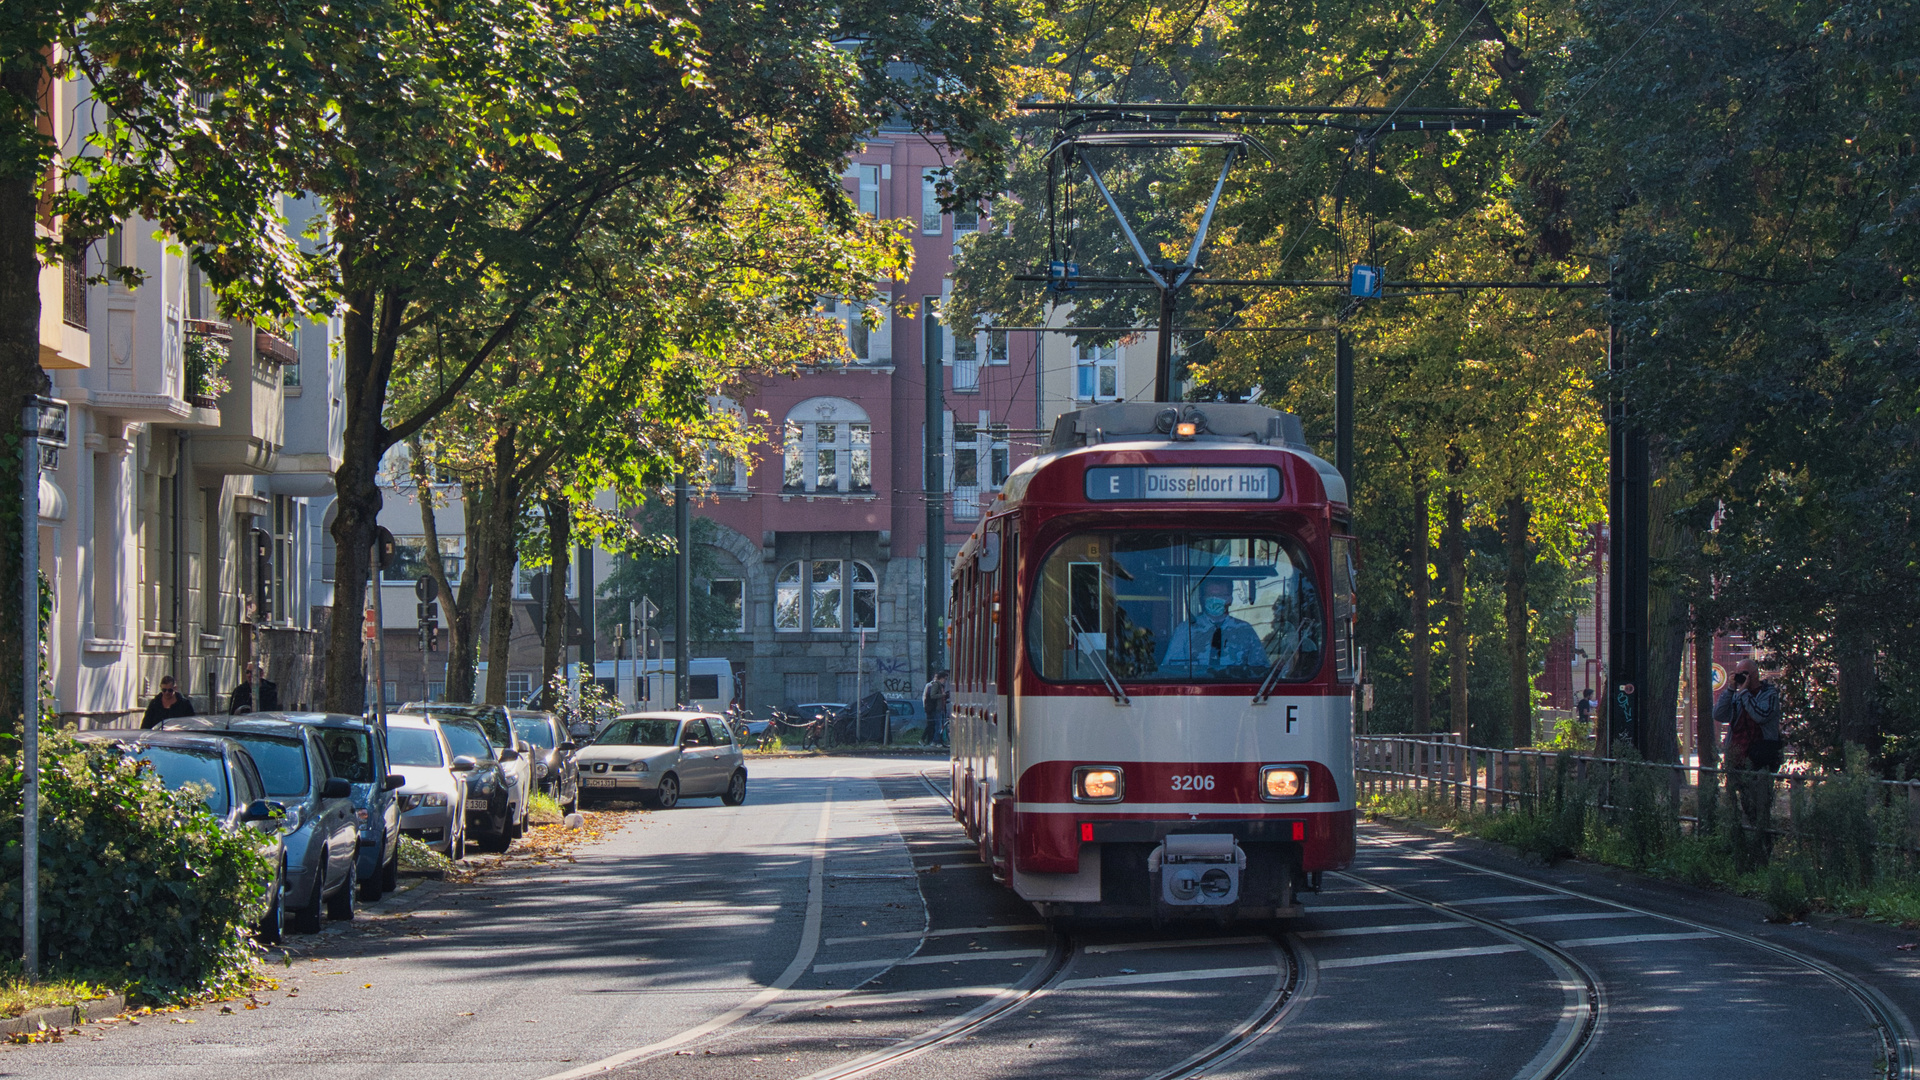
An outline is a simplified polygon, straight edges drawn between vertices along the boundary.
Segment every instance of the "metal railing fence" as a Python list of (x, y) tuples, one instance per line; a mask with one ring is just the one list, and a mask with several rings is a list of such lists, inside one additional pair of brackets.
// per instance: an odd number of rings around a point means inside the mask
[(1757, 783), (1771, 776), (1776, 797), (1767, 800), (1767, 820), (1759, 824), (1771, 834), (1824, 843), (1835, 842), (1838, 831), (1856, 835), (1870, 829), (1872, 846), (1896, 849), (1908, 858), (1920, 854), (1920, 780), (1884, 780), (1851, 773), (1819, 772), (1792, 762), (1779, 774), (1644, 761), (1544, 750), (1466, 746), (1455, 736), (1355, 736), (1356, 792), (1360, 803), (1399, 792), (1413, 792), (1464, 812), (1489, 813), (1542, 807), (1576, 789), (1601, 811), (1633, 811), (1628, 794), (1638, 777), (1643, 796), (1649, 786), (1663, 794), (1666, 808), (1688, 832), (1702, 828), (1701, 797), (1710, 791), (1715, 805), (1705, 819), (1734, 810), (1723, 805), (1728, 776)]

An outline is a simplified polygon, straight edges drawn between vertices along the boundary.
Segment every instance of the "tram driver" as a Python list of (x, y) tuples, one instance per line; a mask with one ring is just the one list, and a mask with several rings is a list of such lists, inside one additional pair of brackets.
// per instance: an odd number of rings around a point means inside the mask
[(1233, 595), (1233, 582), (1229, 579), (1207, 577), (1196, 589), (1197, 601), (1192, 617), (1175, 629), (1161, 666), (1165, 668), (1190, 665), (1195, 674), (1220, 673), (1237, 669), (1264, 670), (1269, 663), (1266, 650), (1259, 635), (1249, 623), (1229, 613)]

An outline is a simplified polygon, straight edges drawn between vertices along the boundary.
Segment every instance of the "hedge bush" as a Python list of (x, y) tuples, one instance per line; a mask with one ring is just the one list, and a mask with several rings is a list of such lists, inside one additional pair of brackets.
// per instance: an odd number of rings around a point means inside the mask
[[(250, 927), (264, 907), (271, 868), (260, 839), (249, 831), (229, 832), (190, 794), (168, 792), (157, 779), (107, 746), (83, 742), (64, 732), (48, 732), (41, 739), (40, 830), (40, 929), (43, 972), (127, 987), (130, 992), (159, 1000), (238, 987), (253, 963)], [(0, 954), (16, 958), (21, 952), (22, 844), (17, 822), (21, 821), (23, 777), (17, 734), (0, 744), (0, 821), (12, 822), (0, 851)]]

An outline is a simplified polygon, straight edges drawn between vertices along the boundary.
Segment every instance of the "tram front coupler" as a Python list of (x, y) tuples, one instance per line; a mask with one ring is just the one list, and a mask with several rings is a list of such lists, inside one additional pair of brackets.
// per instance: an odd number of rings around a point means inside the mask
[(1247, 866), (1247, 856), (1231, 833), (1168, 835), (1149, 855), (1147, 866), (1149, 874), (1159, 879), (1159, 899), (1163, 905), (1181, 908), (1221, 908), (1233, 906), (1239, 901), (1241, 878)]

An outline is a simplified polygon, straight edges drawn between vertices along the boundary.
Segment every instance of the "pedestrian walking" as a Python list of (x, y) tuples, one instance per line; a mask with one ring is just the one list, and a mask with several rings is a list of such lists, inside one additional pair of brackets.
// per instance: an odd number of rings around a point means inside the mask
[(1735, 805), (1735, 856), (1744, 869), (1765, 863), (1772, 850), (1771, 809), (1774, 797), (1774, 773), (1782, 766), (1784, 757), (1781, 724), (1781, 705), (1778, 689), (1762, 678), (1751, 659), (1736, 665), (1730, 684), (1715, 702), (1712, 716), (1716, 724), (1725, 724), (1728, 732), (1724, 760), (1729, 794)]
[[(245, 667), (242, 680), (230, 696), (229, 713), (235, 715), (255, 712), (252, 688), (256, 667), (250, 663)], [(259, 680), (260, 705), (258, 711), (277, 711), (281, 707), (276, 684), (262, 676)]]
[(949, 694), (946, 673), (942, 671), (935, 673), (923, 690), (923, 707), (926, 718), (922, 736), (923, 745), (933, 745), (944, 740), (942, 736), (948, 713)]
[(1594, 692), (1592, 688), (1587, 688), (1582, 691), (1581, 696), (1576, 705), (1578, 720), (1583, 727), (1592, 721), (1594, 709), (1598, 704), (1594, 697)]
[(195, 710), (190, 700), (178, 692), (175, 678), (171, 674), (161, 677), (159, 692), (149, 703), (145, 710), (141, 727), (147, 729), (159, 727), (167, 718), (195, 715)]

